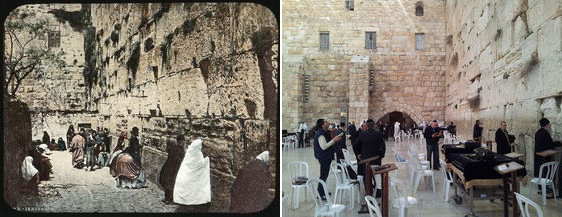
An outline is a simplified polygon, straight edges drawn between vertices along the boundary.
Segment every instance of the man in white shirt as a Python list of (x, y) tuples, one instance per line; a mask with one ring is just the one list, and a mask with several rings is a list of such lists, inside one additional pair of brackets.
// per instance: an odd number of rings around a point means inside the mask
[[(328, 130), (330, 123), (322, 119), (317, 119), (316, 130), (314, 138), (314, 152), (315, 158), (319, 160), (320, 166), (320, 180), (326, 181), (329, 173), (330, 165), (334, 155), (335, 151), (334, 144), (343, 138), (340, 136), (336, 136), (332, 139)], [(325, 198), (325, 193), (322, 187), (319, 184), (318, 191), (323, 200)]]

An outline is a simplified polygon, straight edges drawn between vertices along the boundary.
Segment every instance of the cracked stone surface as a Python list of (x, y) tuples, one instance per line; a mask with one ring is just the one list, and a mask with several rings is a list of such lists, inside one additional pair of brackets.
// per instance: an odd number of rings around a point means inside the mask
[[(17, 209), (32, 209), (32, 211), (47, 212), (173, 212), (179, 209), (180, 205), (170, 204), (166, 204), (161, 201), (164, 197), (164, 192), (154, 183), (147, 180), (147, 184), (145, 188), (139, 189), (125, 189), (115, 187), (115, 183), (114, 178), (110, 175), (108, 166), (88, 172), (83, 169), (77, 169), (72, 167), (71, 162), (71, 152), (64, 152), (54, 151), (49, 157), (53, 166), (53, 172), (49, 181), (42, 181), (39, 186), (39, 196), (20, 196)], [(143, 205), (150, 204), (150, 206)]]

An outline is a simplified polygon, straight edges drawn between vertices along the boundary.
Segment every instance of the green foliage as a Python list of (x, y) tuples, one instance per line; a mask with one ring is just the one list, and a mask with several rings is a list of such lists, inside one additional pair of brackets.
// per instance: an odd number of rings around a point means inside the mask
[(35, 76), (39, 77), (50, 67), (54, 67), (58, 70), (62, 70), (65, 64), (61, 57), (66, 53), (60, 51), (58, 52), (50, 49), (47, 45), (47, 35), (50, 30), (47, 19), (34, 17), (35, 14), (16, 9), (5, 19), (5, 45), (4, 54), (6, 79), (4, 81), (4, 90), (7, 94), (9, 98), (15, 98), (16, 93), (23, 80), (30, 76)]
[(162, 3), (161, 6), (160, 10), (157, 11), (153, 16), (153, 22), (157, 22), (163, 15), (164, 13), (168, 13), (169, 12), (171, 3)]
[(174, 33), (170, 33), (165, 37), (164, 41), (160, 47), (162, 64), (163, 68), (168, 68), (171, 66), (168, 64), (169, 56), (169, 50), (171, 47), (172, 41), (174, 37)]
[(54, 9), (47, 12), (52, 14), (56, 17), (59, 22), (63, 23), (68, 22), (72, 28), (76, 31), (82, 31), (86, 26), (84, 20), (84, 15), (82, 10), (80, 11), (75, 11), (71, 12), (59, 9)]
[(275, 37), (274, 28), (272, 27), (268, 28), (266, 27), (260, 29), (252, 34), (251, 38), (253, 50), (259, 55), (263, 54), (264, 53), (268, 50), (270, 50), (274, 43)]
[(136, 72), (137, 72), (140, 59), (140, 44), (141, 43), (137, 42), (134, 44), (129, 57), (126, 63), (126, 67), (128, 71), (132, 72), (133, 78), (136, 78)]
[(141, 21), (137, 28), (139, 30), (141, 30), (148, 22), (148, 18), (144, 16), (142, 16), (141, 19)]
[(188, 33), (189, 34), (195, 29), (196, 25), (196, 19), (194, 18), (195, 19), (185, 20), (181, 27), (182, 31), (182, 33), (185, 37)]

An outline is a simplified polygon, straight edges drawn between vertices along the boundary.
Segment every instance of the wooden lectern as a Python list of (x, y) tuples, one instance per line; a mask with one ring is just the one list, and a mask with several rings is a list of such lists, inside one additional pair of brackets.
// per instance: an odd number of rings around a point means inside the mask
[[(365, 183), (365, 195), (372, 195), (372, 181), (373, 175), (381, 174), (381, 178), (382, 184), (381, 182), (382, 190), (381, 207), (382, 217), (389, 217), (389, 187), (388, 176), (389, 178), (388, 172), (398, 169), (395, 164), (385, 164), (378, 168), (371, 168), (370, 162), (379, 158), (379, 156), (374, 157), (362, 160), (357, 164), (365, 164), (365, 180), (367, 180)], [(366, 206), (362, 206), (358, 213), (363, 213), (368, 211)]]
[[(372, 195), (372, 178), (373, 178), (372, 174), (371, 165), (371, 161), (378, 160), (380, 156), (377, 156), (362, 160), (356, 163), (358, 164), (356, 165), (365, 164), (364, 169), (364, 181), (365, 179), (364, 185), (365, 195)], [(362, 203), (360, 210), (357, 212), (360, 214), (364, 213), (368, 213), (367, 205)]]
[[(518, 205), (515, 194), (512, 193), (520, 191), (518, 188), (519, 186), (517, 178), (517, 171), (525, 168), (524, 166), (515, 162), (510, 162), (508, 163), (501, 164), (493, 168), (495, 171), (502, 175), (503, 179), (504, 199), (503, 197), (504, 203), (504, 217), (509, 217), (508, 210), (508, 194), (512, 195), (513, 213), (513, 217), (518, 217), (518, 210), (517, 205)], [(509, 184), (510, 182), (512, 187), (511, 191), (509, 191)]]

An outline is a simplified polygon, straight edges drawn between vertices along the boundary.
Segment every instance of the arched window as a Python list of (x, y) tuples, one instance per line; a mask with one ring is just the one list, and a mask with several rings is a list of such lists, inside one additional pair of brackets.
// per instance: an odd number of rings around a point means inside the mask
[(423, 4), (420, 0), (420, 2), (417, 2), (415, 6), (415, 15), (418, 16), (423, 16), (424, 11), (423, 10)]

